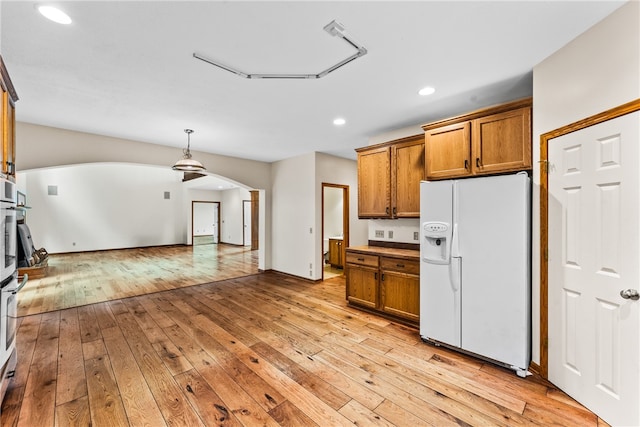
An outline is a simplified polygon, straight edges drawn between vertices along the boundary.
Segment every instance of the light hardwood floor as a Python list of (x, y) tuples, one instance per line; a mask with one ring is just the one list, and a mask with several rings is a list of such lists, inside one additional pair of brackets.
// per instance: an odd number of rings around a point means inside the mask
[(30, 279), (19, 295), (18, 316), (34, 314), (172, 289), (258, 273), (257, 252), (244, 247), (221, 244), (192, 246), (171, 246), (50, 255), (48, 262), (49, 266), (47, 277), (40, 279)]
[(513, 373), (478, 360), (422, 343), (418, 331), (345, 306), (343, 277), (312, 283), (280, 274), (267, 272), (195, 286), (184, 287), (21, 317), (18, 334), (19, 363), (1, 410), (1, 426), (158, 426), (171, 425), (194, 426), (243, 425), (324, 426), (345, 425), (374, 426), (471, 425), (490, 426), (535, 425), (589, 426), (604, 425), (596, 416), (535, 375), (522, 380)]

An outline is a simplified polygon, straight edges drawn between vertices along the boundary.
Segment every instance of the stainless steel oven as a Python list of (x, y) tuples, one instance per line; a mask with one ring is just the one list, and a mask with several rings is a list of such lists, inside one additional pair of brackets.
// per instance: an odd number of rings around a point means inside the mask
[(2, 283), (13, 275), (17, 268), (17, 239), (16, 196), (17, 194), (15, 184), (16, 183), (3, 179), (0, 182), (0, 233), (3, 233), (0, 237), (0, 283)]
[(17, 361), (16, 341), (17, 325), (17, 292), (27, 283), (27, 275), (25, 274), (21, 285), (18, 287), (17, 254), (16, 188), (14, 183), (3, 178), (0, 182), (0, 404), (8, 387), (9, 378), (13, 375)]
[(15, 272), (8, 281), (4, 282), (0, 290), (0, 366), (3, 366), (8, 360), (15, 348), (15, 343), (17, 328), (17, 295), (20, 290), (27, 282), (28, 278), (25, 274), (19, 286), (18, 281), (17, 272)]

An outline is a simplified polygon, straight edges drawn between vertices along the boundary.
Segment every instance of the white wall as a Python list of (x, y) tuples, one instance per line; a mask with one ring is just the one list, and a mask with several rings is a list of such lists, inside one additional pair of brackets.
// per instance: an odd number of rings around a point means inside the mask
[[(17, 177), (18, 189), (27, 195), (28, 205), (33, 208), (27, 212), (27, 221), (36, 244), (52, 253), (73, 252), (173, 244), (192, 244), (192, 201), (220, 201), (221, 242), (243, 245), (243, 200), (250, 200), (250, 192), (242, 187), (221, 191), (190, 188), (193, 181), (181, 182), (182, 175), (164, 167), (114, 163), (93, 163), (84, 165), (73, 165), (19, 172)], [(47, 196), (48, 186), (57, 186), (58, 196)], [(170, 200), (164, 200), (164, 191), (170, 191)]]
[[(316, 230), (321, 230), (322, 220), (321, 216), (322, 196), (322, 183), (337, 184), (349, 186), (349, 246), (367, 245), (367, 220), (359, 220), (358, 212), (357, 161), (348, 159), (340, 158), (322, 153), (315, 153), (315, 182), (314, 187), (316, 210), (317, 214), (315, 224)], [(322, 237), (318, 231), (314, 239), (313, 245), (314, 279), (318, 280), (322, 277), (323, 257), (323, 244)]]
[(343, 232), (343, 189), (335, 187), (324, 187), (324, 210), (323, 215), (324, 221), (323, 228), (324, 238), (336, 236), (342, 236)]
[[(18, 171), (60, 166), (101, 162), (132, 163), (159, 166), (166, 168), (182, 156), (182, 149), (61, 129), (21, 122), (16, 122), (17, 164)], [(271, 210), (271, 164), (262, 162), (193, 151), (193, 156), (203, 163), (207, 170), (247, 188), (257, 189), (261, 190), (261, 196), (260, 223), (265, 225), (260, 231), (259, 269), (266, 270), (271, 268)], [(191, 220), (187, 219), (183, 234), (184, 240), (180, 243), (191, 242)], [(187, 215), (191, 208), (189, 201), (185, 199), (182, 208), (182, 214)]]
[(540, 182), (539, 159), (540, 135), (579, 120), (636, 99), (640, 98), (640, 2), (630, 1), (536, 66), (533, 75), (533, 152), (534, 156), (533, 251), (533, 291), (532, 296), (533, 334), (532, 357), (534, 362), (539, 363), (540, 359), (539, 347), (540, 333), (539, 311), (540, 301), (539, 287), (540, 275), (539, 216), (540, 212), (539, 191)]
[(227, 190), (222, 191), (221, 214), (221, 242), (237, 245), (243, 245), (243, 200), (251, 200), (249, 191), (241, 188)]
[(315, 152), (272, 163), (272, 265), (274, 270), (306, 278), (315, 279), (317, 275), (315, 267), (319, 261), (315, 253), (314, 246), (320, 247), (320, 230), (317, 218), (320, 214), (315, 191)]
[[(175, 244), (184, 243), (185, 234), (181, 177), (166, 168), (120, 164), (93, 164), (59, 168), (50, 168), (18, 174), (17, 179), (27, 196), (27, 203), (32, 209), (27, 212), (27, 220), (35, 246), (45, 248), (51, 253), (70, 252)], [(58, 195), (48, 195), (49, 186), (56, 187)], [(170, 199), (164, 199), (164, 192), (169, 192)]]
[[(16, 122), (17, 166), (18, 171), (54, 166), (100, 162), (134, 163), (168, 167), (182, 156), (182, 148), (169, 147), (137, 141), (121, 139), (21, 122)], [(271, 167), (269, 163), (199, 152), (192, 150), (193, 157), (203, 163), (207, 170), (250, 188), (268, 188)]]
[(396, 129), (383, 133), (375, 135), (369, 138), (368, 145), (373, 145), (387, 142), (411, 136), (424, 134), (424, 130), (422, 129), (421, 124), (414, 124), (416, 125), (409, 126), (402, 128)]
[[(407, 243), (418, 244), (420, 243), (418, 235), (415, 234), (419, 232), (419, 218), (402, 218), (390, 220), (389, 219), (369, 220), (368, 227), (368, 239), (378, 241)], [(385, 236), (381, 238), (376, 236), (376, 231), (382, 231)]]

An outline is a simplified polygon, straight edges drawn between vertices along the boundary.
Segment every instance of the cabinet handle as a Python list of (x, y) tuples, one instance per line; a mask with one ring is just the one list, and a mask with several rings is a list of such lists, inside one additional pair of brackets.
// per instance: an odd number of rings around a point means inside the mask
[(374, 273), (374, 279), (377, 280), (378, 278), (378, 273), (376, 273), (378, 272)]
[(476, 159), (476, 167), (479, 167), (477, 168), (481, 167), (480, 160), (480, 159), (478, 156)]
[(396, 215), (397, 211), (397, 209), (395, 206), (393, 209), (393, 215)]
[(388, 215), (390, 210), (389, 207), (386, 207), (386, 214)]
[(468, 168), (468, 161), (466, 158), (464, 161), (464, 169), (467, 170)]
[(406, 266), (403, 264), (398, 264), (400, 263), (396, 264), (396, 266), (400, 268), (404, 268)]
[(383, 272), (381, 275), (381, 281), (384, 281), (385, 274)]
[(366, 260), (363, 258), (357, 258), (358, 261), (364, 262)]

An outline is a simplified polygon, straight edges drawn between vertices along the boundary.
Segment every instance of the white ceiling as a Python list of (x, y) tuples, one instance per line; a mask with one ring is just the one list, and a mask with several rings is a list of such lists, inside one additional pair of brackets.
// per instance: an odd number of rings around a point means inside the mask
[[(192, 128), (191, 149), (270, 162), (314, 151), (355, 158), (353, 148), (364, 146), (373, 135), (532, 94), (532, 67), (624, 3), (620, 1), (536, 1), (530, 2), (386, 1), (296, 2), (192, 1), (81, 1), (55, 2), (74, 20), (70, 26), (57, 25), (38, 14), (32, 1), (1, 1), (1, 52), (20, 98), (16, 119), (26, 122), (183, 148), (186, 143), (185, 128)], [(368, 50), (368, 54), (317, 80), (246, 80), (193, 58), (195, 52), (249, 73), (318, 73), (355, 52), (346, 42), (323, 31), (323, 27), (334, 19), (342, 23), (349, 34)], [(427, 84), (436, 88), (435, 95), (420, 97), (416, 92)], [(338, 116), (346, 118), (347, 124), (338, 128), (331, 123)]]

